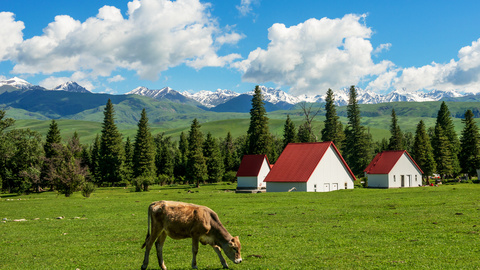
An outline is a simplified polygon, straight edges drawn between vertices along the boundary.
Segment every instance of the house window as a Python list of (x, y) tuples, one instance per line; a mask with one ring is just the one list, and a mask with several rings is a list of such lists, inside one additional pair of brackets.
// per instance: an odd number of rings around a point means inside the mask
[(417, 182), (417, 175), (415, 175), (415, 182)]
[(318, 185), (314, 184), (314, 192), (318, 191), (317, 190), (317, 186)]
[(393, 178), (394, 182), (396, 182), (396, 178), (394, 174)]

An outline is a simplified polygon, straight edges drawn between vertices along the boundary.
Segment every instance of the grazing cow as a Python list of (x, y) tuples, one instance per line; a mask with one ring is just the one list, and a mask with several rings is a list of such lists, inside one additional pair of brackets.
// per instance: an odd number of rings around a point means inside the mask
[(229, 268), (221, 253), (222, 248), (229, 259), (236, 263), (240, 263), (242, 260), (240, 252), (241, 247), (240, 242), (238, 237), (232, 237), (221, 223), (217, 214), (208, 207), (180, 202), (168, 201), (159, 201), (151, 203), (148, 210), (148, 228), (146, 240), (142, 247), (146, 247), (144, 260), (141, 269), (146, 269), (149, 262), (149, 254), (153, 244), (155, 242), (159, 264), (162, 269), (166, 270), (162, 253), (163, 245), (167, 235), (174, 239), (179, 239), (192, 238), (192, 251), (193, 255), (192, 264), (192, 269), (197, 269), (196, 258), (198, 251), (198, 244), (200, 241), (203, 245), (210, 244), (217, 254), (224, 268)]

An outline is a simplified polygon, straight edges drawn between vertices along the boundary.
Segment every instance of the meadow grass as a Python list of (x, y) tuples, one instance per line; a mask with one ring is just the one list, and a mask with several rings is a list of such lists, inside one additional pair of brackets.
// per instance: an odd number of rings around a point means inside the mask
[[(154, 200), (176, 200), (205, 205), (216, 211), (228, 231), (234, 236), (239, 235), (242, 245), (243, 263), (236, 265), (229, 261), (231, 269), (387, 269), (391, 268), (412, 269), (424, 268), (435, 269), (474, 269), (480, 267), (480, 184), (465, 184), (384, 190), (380, 189), (364, 189), (344, 190), (325, 193), (293, 193), (234, 194), (235, 184), (221, 183), (197, 188), (186, 186), (153, 187), (149, 192), (136, 193), (127, 188), (99, 188), (88, 198), (83, 198), (78, 192), (67, 198), (52, 192), (17, 196), (3, 193), (0, 200), (0, 219), (8, 219), (0, 224), (0, 269), (138, 269), (143, 261), (144, 250), (140, 249), (145, 239), (147, 228), (147, 207)], [(191, 240), (175, 240), (168, 238), (164, 248), (165, 263), (169, 269), (189, 269), (191, 258)], [(200, 246), (197, 262), (200, 269), (220, 269), (221, 265), (212, 249), (207, 246)], [(149, 269), (159, 269), (154, 250), (152, 250)], [(16, 223), (14, 219), (27, 219)], [(55, 219), (61, 216), (65, 219)]]

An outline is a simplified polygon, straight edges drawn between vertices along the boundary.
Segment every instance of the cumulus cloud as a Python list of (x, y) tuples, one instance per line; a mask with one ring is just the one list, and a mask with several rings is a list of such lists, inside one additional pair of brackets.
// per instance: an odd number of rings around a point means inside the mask
[(250, 53), (247, 59), (234, 63), (233, 66), (243, 72), (243, 80), (256, 83), (272, 82), (278, 85), (289, 85), (291, 94), (314, 94), (325, 93), (328, 88), (337, 89), (356, 84), (365, 76), (379, 75), (387, 71), (392, 64), (389, 60), (378, 63), (374, 63), (372, 59), (373, 48), (369, 40), (373, 31), (363, 23), (364, 15), (349, 14), (340, 19), (310, 19), (300, 24), (289, 27), (278, 23), (269, 28), (268, 35), (270, 42), (267, 49), (258, 48)]
[[(27, 74), (50, 74), (63, 71), (83, 71), (93, 77), (100, 76), (109, 76), (116, 68), (134, 69), (142, 79), (156, 80), (161, 72), (178, 65), (186, 64), (198, 69), (207, 66), (225, 66), (240, 56), (235, 54), (222, 56), (216, 55), (222, 44), (235, 44), (242, 36), (234, 31), (224, 32), (209, 14), (209, 5), (196, 0), (135, 0), (128, 3), (128, 10), (125, 19), (118, 8), (111, 6), (100, 7), (97, 15), (81, 22), (67, 15), (58, 16), (44, 29), (43, 34), (24, 41), (16, 46), (15, 58), (11, 59), (15, 64), (13, 72)], [(0, 56), (4, 49), (0, 46)], [(15, 22), (19, 24), (23, 27), (23, 23)]]
[(62, 77), (51, 76), (43, 80), (39, 83), (39, 85), (46, 88), (47, 89), (52, 89), (56, 87), (57, 86), (69, 81), (74, 81), (88, 90), (92, 90), (96, 88), (95, 87), (91, 81), (89, 79), (90, 76), (83, 72), (79, 71), (73, 73), (72, 76), (68, 77), (60, 76)]
[(107, 79), (108, 82), (117, 82), (124, 81), (125, 79), (124, 77), (120, 75), (117, 75), (113, 77)]
[(383, 89), (403, 89), (408, 91), (429, 90), (444, 90), (442, 91), (455, 90), (461, 92), (477, 93), (480, 92), (480, 39), (472, 42), (471, 46), (466, 46), (460, 49), (458, 55), (458, 61), (453, 59), (448, 62), (443, 64), (433, 62), (430, 64), (419, 67), (397, 68), (380, 75), (374, 81), (370, 82), (367, 88), (371, 90), (376, 91)]
[(20, 21), (15, 21), (14, 14), (10, 12), (0, 12), (0, 61), (6, 60), (13, 56), (14, 50), (13, 52), (14, 47), (23, 41), (23, 35), (24, 23)]

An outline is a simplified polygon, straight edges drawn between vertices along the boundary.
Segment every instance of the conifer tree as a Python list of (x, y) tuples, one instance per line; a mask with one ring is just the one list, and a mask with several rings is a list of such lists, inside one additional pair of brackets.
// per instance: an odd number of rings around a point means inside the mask
[(344, 135), (343, 127), (336, 112), (336, 107), (334, 103), (335, 100), (333, 91), (330, 89), (328, 89), (327, 94), (325, 101), (326, 102), (325, 107), (326, 115), (325, 113), (326, 118), (324, 122), (325, 125), (321, 132), (321, 137), (322, 141), (333, 141), (338, 149), (343, 149), (342, 145), (345, 138), (345, 133)]
[(100, 159), (100, 138), (98, 134), (97, 135), (95, 139), (91, 148), (91, 152), (90, 156), (91, 158), (91, 162), (90, 171), (95, 180), (95, 182), (99, 183), (101, 181), (101, 177), (99, 165)]
[(460, 149), (459, 158), (462, 169), (462, 172), (467, 173), (470, 177), (476, 174), (476, 169), (480, 169), (480, 135), (478, 127), (475, 122), (473, 113), (470, 109), (465, 112), (464, 120), (463, 118), (461, 122), (465, 124), (460, 141), (461, 151)]
[(14, 125), (15, 121), (13, 118), (5, 118), (6, 113), (4, 110), (0, 110), (0, 136), (4, 130), (9, 127)]
[[(448, 107), (445, 102), (442, 102), (441, 106), (438, 112), (434, 133), (432, 140), (432, 146), (434, 150), (437, 168), (442, 170), (442, 174), (453, 176), (459, 173), (461, 169), (458, 157), (459, 150), (460, 150), (458, 138), (454, 130), (454, 125)], [(446, 136), (446, 141), (444, 138), (440, 138), (440, 136)], [(448, 159), (443, 158), (448, 154)]]
[(211, 133), (208, 132), (203, 148), (204, 156), (206, 160), (207, 172), (207, 181), (210, 183), (220, 182), (224, 173), (224, 167), (221, 153), (219, 147), (217, 139), (213, 137)]
[(436, 168), (436, 164), (433, 155), (433, 150), (431, 144), (431, 142), (424, 123), (421, 119), (417, 126), (412, 150), (410, 154), (417, 164), (422, 170), (425, 177), (427, 177), (431, 175), (435, 172)]
[(189, 133), (188, 140), (188, 146), (186, 178), (191, 181), (195, 182), (197, 187), (199, 188), (200, 182), (204, 182), (207, 176), (207, 169), (204, 155), (203, 154), (203, 135), (200, 129), (201, 125), (199, 124), (197, 119), (195, 118), (192, 123)]
[(46, 158), (50, 158), (55, 155), (58, 154), (53, 147), (53, 144), (57, 144), (61, 143), (61, 137), (57, 122), (54, 120), (52, 120), (49, 126), (49, 130), (48, 130), (46, 138), (46, 142), (44, 145), (45, 156)]
[(122, 176), (124, 157), (124, 149), (122, 141), (122, 136), (118, 130), (114, 120), (114, 109), (111, 100), (109, 99), (104, 110), (104, 120), (102, 126), (100, 141), (100, 148), (99, 171), (102, 183), (109, 183), (114, 184), (122, 181)]
[(404, 150), (403, 139), (403, 135), (399, 126), (398, 123), (395, 111), (393, 108), (391, 114), (392, 120), (391, 124), (390, 129), (391, 136), (389, 142), (388, 150)]
[(154, 140), (156, 146), (156, 150), (155, 163), (157, 172), (157, 176), (163, 175), (172, 178), (174, 175), (174, 160), (177, 155), (174, 151), (174, 144), (170, 141), (170, 137), (166, 137), (162, 134), (158, 134)]
[(175, 163), (175, 176), (177, 176), (181, 179), (182, 179), (186, 176), (188, 153), (188, 141), (187, 137), (183, 131), (182, 131), (180, 135), (178, 148), (179, 152), (179, 154), (176, 158)]
[(450, 143), (448, 136), (444, 133), (446, 133), (440, 125), (435, 125), (435, 136), (432, 142), (437, 146), (433, 148), (433, 151), (436, 163), (436, 170), (443, 178), (448, 175), (452, 175), (454, 172), (454, 162), (453, 160), (454, 156), (452, 152), (451, 141)]
[(264, 154), (269, 155), (271, 151), (271, 138), (269, 130), (268, 123), (269, 119), (266, 115), (266, 111), (264, 105), (263, 98), (260, 87), (257, 85), (255, 88), (255, 92), (252, 99), (252, 107), (250, 111), (250, 124), (247, 133), (247, 154)]
[(289, 143), (295, 143), (296, 141), (296, 129), (294, 124), (289, 115), (287, 115), (287, 117), (286, 121), (284, 125), (283, 146), (284, 149)]
[(133, 176), (136, 177), (143, 176), (147, 177), (151, 177), (155, 175), (155, 152), (154, 147), (153, 140), (148, 123), (148, 118), (146, 114), (146, 110), (144, 108), (142, 111), (140, 120), (139, 120), (137, 133), (135, 138), (133, 158)]
[(125, 180), (129, 182), (132, 181), (133, 177), (133, 172), (134, 164), (133, 166), (134, 153), (134, 149), (130, 139), (130, 137), (127, 137), (125, 144), (125, 153), (124, 172), (124, 176)]
[(346, 138), (343, 152), (347, 163), (355, 175), (361, 174), (371, 160), (372, 156), (371, 149), (371, 136), (366, 132), (365, 127), (361, 125), (361, 119), (359, 107), (357, 101), (357, 94), (355, 86), (350, 87), (349, 101), (347, 108), (347, 113), (348, 123), (345, 129), (345, 134)]
[(222, 149), (224, 160), (224, 168), (226, 172), (231, 171), (235, 171), (237, 170), (236, 165), (236, 154), (234, 142), (231, 134), (229, 130), (223, 144)]

